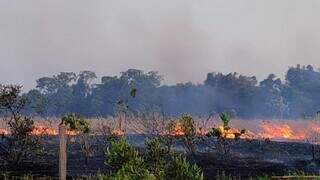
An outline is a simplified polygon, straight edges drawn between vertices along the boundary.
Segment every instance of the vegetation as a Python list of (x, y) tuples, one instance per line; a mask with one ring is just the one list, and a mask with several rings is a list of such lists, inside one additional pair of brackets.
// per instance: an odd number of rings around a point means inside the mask
[[(126, 142), (125, 138), (119, 138), (109, 128), (103, 128), (107, 146), (105, 151), (106, 157), (105, 165), (110, 169), (110, 173), (100, 174), (97, 179), (132, 180), (178, 180), (182, 179), (199, 180), (204, 179), (202, 171), (196, 164), (190, 164), (184, 155), (172, 151), (172, 147), (176, 139), (180, 139), (188, 155), (196, 155), (198, 139), (197, 128), (192, 115), (182, 115), (178, 122), (171, 121), (167, 127), (168, 134), (162, 134), (166, 123), (164, 118), (159, 122), (147, 122), (148, 118), (155, 119), (156, 115), (151, 113), (153, 108), (166, 115), (176, 116), (182, 112), (190, 112), (191, 114), (204, 115), (209, 112), (218, 112), (223, 126), (214, 128), (207, 134), (207, 138), (214, 138), (215, 148), (224, 158), (231, 154), (231, 146), (247, 131), (230, 128), (231, 115), (253, 118), (261, 116), (268, 117), (312, 117), (320, 109), (318, 88), (320, 87), (320, 72), (311, 66), (299, 66), (289, 68), (284, 82), (272, 75), (258, 84), (256, 77), (249, 77), (231, 73), (226, 75), (219, 73), (209, 73), (204, 84), (195, 85), (190, 83), (170, 86), (161, 86), (162, 77), (155, 72), (144, 73), (143, 71), (132, 69), (122, 73), (120, 77), (103, 77), (100, 83), (92, 84), (97, 77), (94, 72), (86, 71), (78, 73), (61, 73), (52, 77), (45, 77), (37, 80), (37, 88), (21, 95), (21, 86), (6, 86), (0, 85), (0, 106), (1, 114), (5, 119), (11, 133), (3, 136), (0, 142), (0, 160), (6, 164), (20, 165), (41, 153), (41, 149), (37, 137), (30, 135), (35, 126), (32, 118), (25, 115), (58, 116), (65, 114), (60, 122), (71, 130), (78, 132), (81, 151), (85, 157), (85, 164), (88, 165), (88, 159), (94, 153), (89, 134), (90, 128), (88, 122), (77, 113), (86, 116), (103, 116), (112, 115), (120, 117), (118, 130), (122, 130), (121, 122), (130, 112), (135, 116), (143, 115), (143, 127), (148, 127), (154, 138), (145, 140), (145, 148), (142, 153)], [(216, 179), (235, 179), (223, 173), (218, 175)], [(170, 133), (176, 130), (177, 122), (182, 133), (177, 135)], [(313, 144), (311, 148), (314, 162), (317, 145)], [(257, 177), (257, 179), (265, 179), (269, 177)], [(29, 178), (29, 175), (22, 178)], [(144, 110), (148, 112), (143, 114)]]
[[(245, 134), (246, 131), (244, 129), (240, 130), (232, 131), (230, 126), (229, 125), (230, 120), (231, 122), (231, 117), (229, 114), (229, 113), (224, 112), (220, 114), (220, 118), (223, 123), (223, 126), (221, 127), (215, 127), (206, 135), (209, 137), (214, 137), (216, 138), (216, 142), (214, 147), (213, 148), (217, 150), (222, 156), (222, 157), (226, 157), (230, 152), (232, 144), (233, 144), (239, 139), (241, 135)], [(231, 136), (232, 136), (232, 138), (228, 137)]]
[(83, 118), (73, 113), (74, 114), (68, 114), (63, 117), (60, 124), (62, 124), (68, 127), (69, 130), (74, 131), (78, 133), (78, 137), (77, 138), (80, 145), (81, 151), (85, 158), (85, 165), (88, 165), (89, 158), (92, 156), (93, 156), (94, 152), (93, 145), (92, 147), (91, 140), (92, 140), (89, 133), (90, 131), (90, 126), (88, 122)]
[(34, 121), (29, 117), (22, 116), (21, 112), (25, 105), (26, 99), (20, 96), (22, 86), (16, 86), (10, 85), (8, 86), (0, 85), (0, 108), (3, 112), (8, 127), (9, 127), (11, 134), (3, 136), (3, 141), (0, 141), (0, 160), (4, 160), (6, 164), (12, 164), (17, 166), (23, 163), (28, 160), (31, 161), (36, 155), (40, 155), (41, 151), (41, 148), (39, 143), (37, 137), (32, 136), (31, 133), (34, 127)]
[(137, 151), (124, 140), (126, 139), (121, 138), (118, 142), (114, 140), (111, 142), (111, 146), (107, 148), (106, 152), (107, 158), (105, 164), (112, 167), (115, 171), (117, 171), (122, 168), (125, 164), (139, 164), (142, 160), (139, 155)]
[(165, 179), (170, 180), (180, 180), (184, 179), (195, 180), (203, 180), (203, 176), (202, 171), (197, 165), (190, 165), (189, 162), (187, 162), (186, 158), (181, 156), (182, 155), (177, 155), (179, 156), (174, 156), (166, 168)]
[(74, 114), (67, 114), (62, 118), (61, 123), (62, 124), (66, 125), (69, 129), (75, 131), (87, 134), (90, 130), (89, 125), (89, 123), (83, 118), (78, 115)]
[(146, 145), (145, 161), (150, 170), (155, 176), (158, 179), (163, 179), (165, 174), (165, 170), (164, 169), (166, 165), (168, 157), (168, 156), (170, 152), (167, 146), (164, 145), (162, 139), (158, 138), (154, 138), (156, 139), (147, 139), (145, 143)]
[(106, 175), (100, 175), (98, 179), (109, 179), (148, 180), (179, 180), (183, 179), (198, 180), (202, 180), (203, 178), (202, 170), (196, 165), (190, 165), (185, 158), (181, 156), (169, 155), (168, 149), (162, 144), (160, 139), (148, 140), (146, 142), (147, 150), (144, 158), (131, 146), (122, 138), (118, 142), (114, 141), (112, 142), (110, 147), (107, 149), (106, 154), (107, 156), (106, 165), (113, 167), (113, 172), (110, 176)]
[(195, 154), (196, 152), (196, 144), (198, 140), (197, 135), (197, 131), (195, 123), (193, 119), (190, 115), (182, 115), (181, 119), (179, 121), (182, 127), (182, 131), (184, 132), (184, 136), (183, 134), (182, 139), (185, 149), (186, 149), (188, 154)]
[(99, 179), (126, 179), (131, 180), (129, 179), (136, 180), (140, 179), (143, 180), (151, 180), (155, 179), (154, 175), (149, 172), (146, 168), (143, 159), (140, 157), (138, 152), (123, 139), (120, 139), (118, 143), (115, 140), (111, 142), (111, 146), (107, 149), (106, 153), (107, 157), (106, 164), (107, 165), (113, 168), (113, 172), (114, 172), (111, 176), (111, 177), (101, 175)]
[[(111, 77), (107, 76), (102, 77), (100, 82), (96, 80), (97, 78), (94, 72), (84, 71), (78, 74), (71, 72), (63, 72), (51, 77), (44, 77), (37, 80), (37, 86), (24, 95), (30, 99), (26, 112), (32, 114), (36, 113), (43, 116), (61, 116), (69, 112), (80, 114), (87, 117), (103, 116), (114, 115), (117, 111), (113, 108), (116, 103), (130, 95), (136, 98), (130, 98), (127, 103), (133, 110), (141, 110), (147, 107), (157, 107), (168, 116), (178, 116), (186, 112), (192, 115), (197, 115), (206, 116), (212, 113), (231, 112), (235, 115), (244, 118), (257, 118), (261, 117), (268, 118), (303, 118), (315, 117), (320, 108), (318, 88), (320, 85), (320, 72), (311, 66), (302, 66), (298, 65), (295, 67), (290, 67), (286, 75), (285, 82), (271, 74), (259, 83), (255, 77), (246, 76), (235, 73), (224, 74), (220, 73), (209, 73), (203, 84), (181, 83), (169, 86), (165, 85), (161, 85), (162, 77), (156, 72), (151, 72), (145, 73), (141, 70), (129, 69), (128, 71), (122, 72), (120, 76), (115, 76)], [(126, 93), (132, 90), (130, 94)], [(138, 94), (136, 90), (140, 90)]]

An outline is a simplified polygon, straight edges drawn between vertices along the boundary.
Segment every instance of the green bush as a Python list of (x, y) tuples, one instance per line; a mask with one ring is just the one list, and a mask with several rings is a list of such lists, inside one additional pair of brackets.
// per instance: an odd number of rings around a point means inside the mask
[(129, 163), (124, 165), (120, 170), (113, 175), (110, 179), (115, 180), (156, 180), (156, 177), (151, 173), (147, 170), (142, 161), (141, 164), (133, 164)]
[(105, 163), (105, 164), (110, 166), (116, 171), (121, 169), (124, 165), (129, 163), (133, 164), (142, 161), (142, 160), (138, 153), (133, 147), (128, 144), (124, 138), (122, 138), (117, 142), (116, 140), (112, 140), (110, 147), (108, 147), (106, 151), (107, 159)]
[(106, 150), (107, 159), (105, 163), (110, 166), (114, 169), (114, 173), (110, 176), (106, 176), (102, 175), (99, 176), (99, 179), (104, 180), (108, 179), (117, 180), (154, 180), (156, 179), (154, 175), (150, 173), (145, 165), (143, 160), (139, 155), (139, 154), (133, 147), (128, 144), (124, 138), (121, 138), (118, 142), (114, 140), (111, 142), (111, 146)]
[(155, 175), (157, 179), (163, 179), (165, 172), (164, 170), (166, 162), (168, 162), (166, 160), (169, 154), (169, 149), (165, 144), (160, 138), (156, 138), (151, 140), (147, 139), (145, 143), (146, 147), (145, 161), (147, 165), (149, 170)]
[(63, 117), (61, 123), (62, 124), (66, 125), (71, 130), (79, 131), (79, 132), (87, 134), (90, 130), (89, 123), (83, 118), (78, 115), (71, 113), (73, 114), (68, 114)]
[(194, 164), (195, 165), (190, 165), (188, 161), (183, 157), (179, 155), (180, 156), (173, 157), (172, 161), (169, 163), (168, 164), (165, 170), (166, 171), (165, 175), (165, 179), (170, 180), (203, 180), (203, 174), (201, 168)]
[(105, 163), (113, 168), (111, 175), (100, 175), (97, 177), (101, 180), (169, 180), (182, 180), (186, 179), (191, 180), (203, 180), (203, 176), (202, 171), (197, 165), (190, 165), (185, 157), (179, 156), (174, 156), (173, 158), (169, 158), (170, 153), (168, 149), (160, 139), (156, 138), (152, 140), (146, 140), (146, 151), (144, 159), (139, 155), (138, 151), (128, 144), (124, 138), (121, 138), (119, 141), (113, 140), (110, 147), (106, 151), (107, 159)]
[(223, 126), (225, 129), (229, 127), (229, 123), (231, 119), (231, 117), (229, 113), (225, 112), (224, 112), (219, 115), (221, 120), (222, 120), (223, 124)]
[(157, 178), (146, 169), (143, 164), (135, 164), (127, 163), (129, 164), (124, 164), (121, 169), (111, 175), (101, 175), (103, 174), (98, 175), (98, 179), (101, 180), (156, 180)]

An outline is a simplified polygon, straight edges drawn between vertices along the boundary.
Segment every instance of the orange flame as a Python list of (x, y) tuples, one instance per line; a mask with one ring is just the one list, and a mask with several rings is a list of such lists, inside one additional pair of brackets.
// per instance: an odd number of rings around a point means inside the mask
[(183, 136), (185, 135), (185, 131), (184, 133), (181, 123), (177, 122), (175, 123), (173, 123), (173, 125), (172, 129), (170, 129), (168, 134), (171, 136)]
[[(43, 125), (36, 125), (33, 129), (31, 133), (32, 135), (39, 136), (57, 136), (59, 134), (57, 130), (57, 129), (51, 127), (47, 127)], [(75, 136), (79, 134), (77, 131), (71, 130), (67, 130), (66, 133), (66, 135), (73, 136)]]
[(268, 123), (264, 122), (260, 124), (260, 128), (261, 127), (263, 132), (258, 134), (258, 136), (265, 138), (274, 139), (281, 139), (298, 140), (302, 140), (306, 139), (307, 135), (307, 133), (302, 129), (299, 130), (301, 131), (294, 131), (291, 126), (286, 123), (280, 124), (282, 123)]
[(254, 137), (254, 133), (250, 131), (246, 130), (247, 131), (243, 134), (240, 129), (230, 128), (232, 129), (225, 129), (224, 126), (219, 126), (218, 128), (221, 133), (221, 136), (229, 139), (235, 139), (237, 136), (242, 139), (253, 139)]
[[(182, 126), (180, 122), (175, 122), (174, 121), (173, 126), (169, 131), (169, 132), (164, 133), (165, 135), (174, 136), (178, 137), (185, 136), (186, 133), (184, 131)], [(203, 136), (207, 134), (208, 132), (205, 128), (201, 128), (201, 127), (196, 129), (196, 135), (201, 136)]]
[(1, 129), (0, 127), (0, 135), (6, 135), (10, 133), (5, 129)]
[[(262, 121), (258, 120), (249, 122), (244, 120), (238, 120), (236, 119), (229, 125), (236, 128), (226, 129), (222, 126), (218, 126), (219, 130), (222, 132), (222, 136), (229, 138), (234, 138), (241, 133), (238, 127), (244, 127), (251, 130), (246, 130), (245, 134), (238, 136), (243, 139), (263, 139), (280, 140), (303, 141), (308, 140), (315, 136), (320, 136), (320, 121), (293, 121), (286, 120), (278, 121), (274, 120), (270, 121)], [(31, 133), (32, 135), (41, 136), (41, 135), (56, 136), (58, 135), (58, 129), (39, 123), (34, 128)], [(174, 122), (170, 130), (161, 132), (162, 135), (168, 135), (178, 137), (185, 136), (186, 134), (183, 129), (182, 124), (178, 122)], [(204, 127), (196, 129), (196, 136), (204, 136), (210, 131), (212, 127), (218, 127), (214, 125), (220, 123), (217, 121)], [(121, 136), (125, 135), (125, 131), (120, 128), (114, 129), (111, 133), (116, 136)], [(3, 127), (4, 128), (0, 128), (0, 135), (6, 135), (11, 133)], [(74, 136), (80, 133), (76, 131), (72, 131), (68, 130), (66, 135)], [(147, 131), (138, 129), (140, 130), (135, 132), (143, 134)], [(129, 126), (135, 128), (140, 128), (135, 126)]]
[(309, 129), (316, 133), (320, 133), (320, 125), (316, 123), (310, 123), (309, 125)]
[(66, 134), (70, 136), (74, 136), (79, 135), (79, 132), (72, 130), (67, 130)]
[(125, 134), (123, 130), (121, 129), (115, 129), (112, 131), (112, 135), (117, 136), (123, 136)]
[(59, 134), (58, 133), (56, 129), (40, 125), (36, 126), (35, 126), (31, 133), (33, 135), (40, 136), (45, 135), (49, 135), (50, 137), (50, 135), (54, 136)]
[(202, 127), (198, 128), (196, 134), (200, 136), (204, 136), (209, 133), (208, 132), (205, 128), (200, 128)]

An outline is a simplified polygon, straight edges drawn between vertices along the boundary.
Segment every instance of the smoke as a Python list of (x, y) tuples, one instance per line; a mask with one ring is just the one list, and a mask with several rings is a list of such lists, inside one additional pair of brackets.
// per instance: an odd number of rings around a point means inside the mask
[(295, 0), (244, 1), (246, 0), (230, 1), (206, 0), (202, 1), (184, 0), (159, 1), (153, 0), (140, 0), (136, 1), (124, 0), (91, 1), (79, 0), (63, 1), (31, 0), (27, 1), (3, 0), (0, 4), (0, 83), (20, 83), (25, 85), (27, 89), (34, 87), (35, 79), (62, 71), (70, 71), (91, 70), (95, 71), (100, 75), (113, 75), (130, 68), (160, 71), (165, 77), (165, 82), (169, 84), (188, 81), (201, 82), (205, 79), (206, 73), (212, 71), (228, 72), (233, 71), (249, 75), (256, 75), (261, 79), (272, 73), (282, 76), (289, 66), (299, 63), (319, 66), (320, 28), (318, 21), (320, 6), (320, 2), (316, 0), (303, 1)]

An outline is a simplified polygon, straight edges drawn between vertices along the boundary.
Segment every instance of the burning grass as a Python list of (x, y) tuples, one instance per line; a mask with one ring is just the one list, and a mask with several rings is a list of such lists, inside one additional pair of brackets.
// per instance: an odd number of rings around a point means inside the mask
[[(317, 136), (320, 132), (320, 122), (315, 121), (297, 120), (247, 120), (233, 119), (230, 123), (230, 128), (225, 128), (220, 119), (216, 118), (210, 119), (195, 119), (195, 132), (196, 136), (205, 136), (214, 127), (220, 131), (223, 137), (226, 137), (230, 141), (240, 134), (240, 140), (230, 146), (231, 154), (229, 159), (229, 155), (224, 159), (219, 159), (220, 155), (217, 150), (206, 151), (209, 139), (205, 142), (202, 141), (196, 145), (199, 150), (192, 160), (203, 168), (206, 176), (210, 177), (214, 177), (219, 170), (225, 171), (229, 174), (239, 175), (256, 174), (273, 173), (281, 175), (286, 174), (288, 167), (300, 167), (301, 162), (304, 162), (304, 167), (310, 166), (311, 153), (307, 150), (311, 144), (294, 142), (305, 142), (313, 136)], [(87, 165), (79, 167), (79, 163), (82, 156), (80, 146), (74, 144), (70, 146), (71, 150), (69, 155), (71, 164), (70, 168), (76, 175), (81, 174), (80, 170), (92, 167), (92, 172), (95, 172), (102, 167), (104, 167), (104, 154), (97, 150), (103, 146), (99, 143), (103, 141), (102, 130), (114, 136), (122, 136), (132, 140), (129, 142), (139, 148), (145, 139), (145, 135), (151, 131), (145, 126), (141, 125), (141, 119), (127, 119), (123, 121), (122, 128), (119, 128), (116, 117), (107, 119), (89, 119), (92, 134), (98, 136), (90, 136), (90, 143), (95, 151), (94, 157), (90, 157)], [(38, 136), (52, 136), (52, 138), (43, 138), (44, 140), (51, 139), (44, 142), (45, 148), (50, 149), (57, 146), (59, 137), (57, 137), (58, 131), (59, 119), (47, 121), (40, 119), (35, 122), (35, 127), (31, 133)], [(179, 120), (171, 119), (166, 123), (173, 122), (173, 125), (170, 131), (162, 130), (160, 135), (168, 135), (180, 139), (173, 144), (173, 150), (179, 151), (182, 137), (186, 136), (183, 126)], [(287, 141), (285, 142), (274, 142), (258, 141), (268, 139), (274, 141)], [(77, 135), (75, 131), (67, 133), (70, 135)], [(5, 127), (1, 127), (6, 133), (8, 133)], [(246, 133), (241, 133), (241, 129), (245, 129)], [(77, 136), (71, 138), (77, 139)], [(52, 153), (53, 156), (57, 153)], [(69, 143), (76, 143), (71, 141)], [(55, 159), (55, 157), (50, 158)]]
[[(218, 118), (213, 118), (209, 120), (201, 119), (196, 119), (197, 127), (196, 131), (198, 136), (204, 136), (213, 128), (218, 128), (226, 138), (235, 138), (236, 134), (240, 133), (239, 129), (245, 129), (247, 132), (239, 137), (243, 139), (268, 139), (276, 141), (292, 141), (303, 142), (320, 135), (320, 121), (310, 120), (251, 120), (233, 119), (230, 126), (235, 128), (229, 129), (225, 129)], [(143, 126), (140, 119), (128, 119), (124, 124), (122, 129), (116, 127), (117, 119), (113, 118), (108, 118), (106, 119), (89, 119), (90, 125), (92, 130), (92, 134), (99, 134), (99, 128), (101, 128), (101, 123), (107, 122), (107, 126), (111, 128), (111, 134), (118, 136), (122, 136), (125, 134), (145, 134), (150, 133), (150, 130)], [(59, 119), (51, 119), (50, 121), (42, 119), (37, 119), (35, 125), (35, 127), (31, 133), (38, 136), (58, 136), (58, 129)], [(168, 131), (163, 128), (160, 133), (173, 136), (184, 136), (185, 134), (179, 122), (173, 119), (174, 124), (172, 129)], [(0, 127), (0, 134), (5, 135), (10, 134), (9, 130), (5, 127)], [(75, 131), (68, 131), (67, 134), (73, 136), (79, 134)]]

